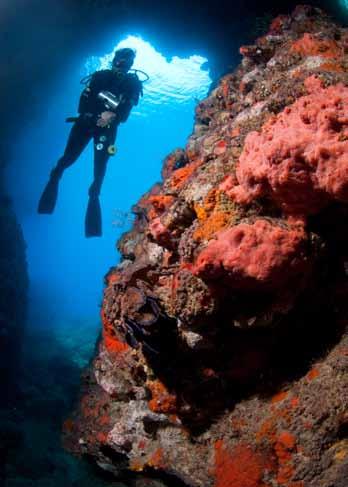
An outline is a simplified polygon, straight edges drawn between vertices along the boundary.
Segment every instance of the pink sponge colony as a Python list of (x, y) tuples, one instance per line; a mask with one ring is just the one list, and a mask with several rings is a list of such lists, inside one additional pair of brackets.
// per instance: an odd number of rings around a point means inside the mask
[(217, 240), (212, 240), (204, 250), (198, 256), (193, 272), (204, 279), (217, 279), (222, 278), (231, 287), (247, 290), (260, 288), (273, 290), (280, 286), (288, 285), (290, 281), (306, 274), (310, 267), (305, 254), (306, 235), (302, 226), (292, 227), (280, 226), (261, 218), (253, 223), (242, 223), (218, 234)]
[[(247, 203), (258, 197), (269, 197), (287, 214), (307, 215), (316, 213), (328, 203), (333, 200), (348, 202), (348, 87), (340, 84), (324, 89), (317, 82), (318, 91), (302, 97), (278, 115), (269, 120), (263, 127), (260, 133), (254, 131), (248, 135), (236, 172), (239, 185), (225, 183), (224, 188), (233, 199), (240, 203)], [(307, 80), (308, 91), (313, 85), (313, 76)]]

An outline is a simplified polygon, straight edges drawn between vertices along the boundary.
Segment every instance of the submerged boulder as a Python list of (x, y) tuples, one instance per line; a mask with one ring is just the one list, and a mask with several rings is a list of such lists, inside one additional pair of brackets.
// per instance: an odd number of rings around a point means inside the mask
[(335, 25), (321, 10), (299, 5), (291, 15), (275, 18), (267, 34), (257, 39), (255, 45), (241, 47), (242, 61), (237, 70), (223, 77), (217, 87), (197, 106), (195, 129), (185, 149), (176, 150), (164, 161), (162, 184), (156, 184), (134, 207), (135, 225), (120, 241), (121, 263), (107, 274), (102, 311), (103, 334), (94, 360), (84, 378), (82, 396), (78, 408), (64, 426), (66, 446), (75, 453), (92, 457), (101, 467), (128, 482), (197, 487), (346, 487), (348, 475), (348, 173), (348, 29)]

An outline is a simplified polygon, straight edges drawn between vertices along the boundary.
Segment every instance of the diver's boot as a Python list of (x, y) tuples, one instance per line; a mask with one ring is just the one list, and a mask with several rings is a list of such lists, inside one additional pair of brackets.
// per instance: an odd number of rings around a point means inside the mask
[(102, 221), (100, 204), (98, 196), (90, 196), (87, 209), (85, 221), (85, 237), (96, 237), (102, 235)]
[(54, 210), (56, 204), (58, 193), (58, 187), (61, 174), (57, 170), (53, 169), (51, 173), (50, 178), (41, 196), (38, 206), (38, 213), (43, 214), (52, 214)]

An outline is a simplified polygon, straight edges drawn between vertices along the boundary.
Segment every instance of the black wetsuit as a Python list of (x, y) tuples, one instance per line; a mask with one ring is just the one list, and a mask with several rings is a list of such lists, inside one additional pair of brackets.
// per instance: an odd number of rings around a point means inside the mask
[[(140, 94), (142, 94), (142, 85), (135, 73), (120, 74), (110, 70), (102, 70), (94, 73), (81, 95), (78, 110), (79, 116), (72, 127), (64, 153), (53, 170), (51, 176), (60, 178), (64, 170), (74, 163), (92, 138), (94, 142), (94, 179), (89, 191), (89, 197), (98, 197), (106, 170), (107, 162), (111, 154), (110, 149), (114, 144), (119, 123), (126, 121), (133, 106), (138, 104)], [(113, 111), (106, 108), (103, 101), (99, 99), (98, 94), (102, 91), (108, 91), (119, 98), (121, 102), (115, 111), (117, 117), (106, 127), (98, 127), (97, 121), (101, 113), (107, 111)]]
[[(101, 70), (93, 74), (81, 95), (78, 109), (79, 113), (71, 130), (63, 156), (59, 159), (57, 164), (51, 172), (50, 178), (41, 196), (38, 207), (38, 213), (51, 214), (54, 210), (57, 199), (59, 181), (65, 169), (72, 165), (78, 158), (91, 139), (94, 139), (94, 177), (93, 182), (89, 189), (89, 199), (86, 213), (85, 226), (85, 233), (87, 237), (102, 235), (102, 220), (99, 199), (99, 195), (106, 170), (107, 163), (112, 151), (119, 123), (126, 121), (133, 106), (137, 104), (142, 93), (142, 84), (135, 74), (127, 73), (123, 74), (110, 70)], [(115, 110), (110, 110), (98, 96), (101, 91), (108, 91), (118, 98), (119, 103)], [(105, 111), (113, 111), (116, 116), (107, 127), (99, 127), (97, 123), (100, 116)]]

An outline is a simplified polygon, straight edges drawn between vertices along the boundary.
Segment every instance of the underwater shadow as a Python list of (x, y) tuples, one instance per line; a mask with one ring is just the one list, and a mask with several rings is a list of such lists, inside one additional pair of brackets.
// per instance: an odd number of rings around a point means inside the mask
[[(306, 289), (298, 298), (293, 308), (285, 315), (279, 316), (266, 326), (257, 328), (238, 329), (226, 324), (231, 322), (223, 312), (214, 316), (215, 323), (219, 323), (219, 329), (212, 349), (193, 350), (177, 336), (175, 324), (168, 319), (158, 327), (165, 331), (149, 344), (161, 353), (155, 354), (145, 347), (144, 352), (156, 375), (176, 400), (175, 412), (192, 435), (198, 435), (206, 431), (219, 416), (233, 409), (236, 404), (256, 394), (268, 399), (281, 390), (287, 389), (292, 383), (307, 374), (316, 360), (324, 358), (339, 341), (345, 330), (348, 317), (348, 304), (346, 298), (348, 287), (348, 209), (338, 205), (333, 205), (324, 212), (309, 221), (308, 230), (320, 236), (324, 249), (321, 253)], [(245, 297), (246, 303), (254, 298), (250, 295)]]
[[(2, 458), (0, 470), (0, 478), (4, 485), (15, 483), (19, 485), (33, 486), (37, 483), (48, 485), (67, 485), (76, 486), (81, 485), (99, 487), (111, 485), (103, 481), (97, 473), (93, 474), (84, 461), (75, 458), (64, 450), (61, 441), (62, 425), (77, 399), (79, 391), (84, 355), (80, 365), (74, 358), (69, 342), (65, 344), (55, 336), (54, 324), (50, 321), (49, 328), (29, 327), (23, 341), (23, 354), (21, 367), (16, 376), (16, 387), (13, 391), (10, 402), (0, 408), (0, 451)], [(94, 354), (92, 348), (90, 355)]]

